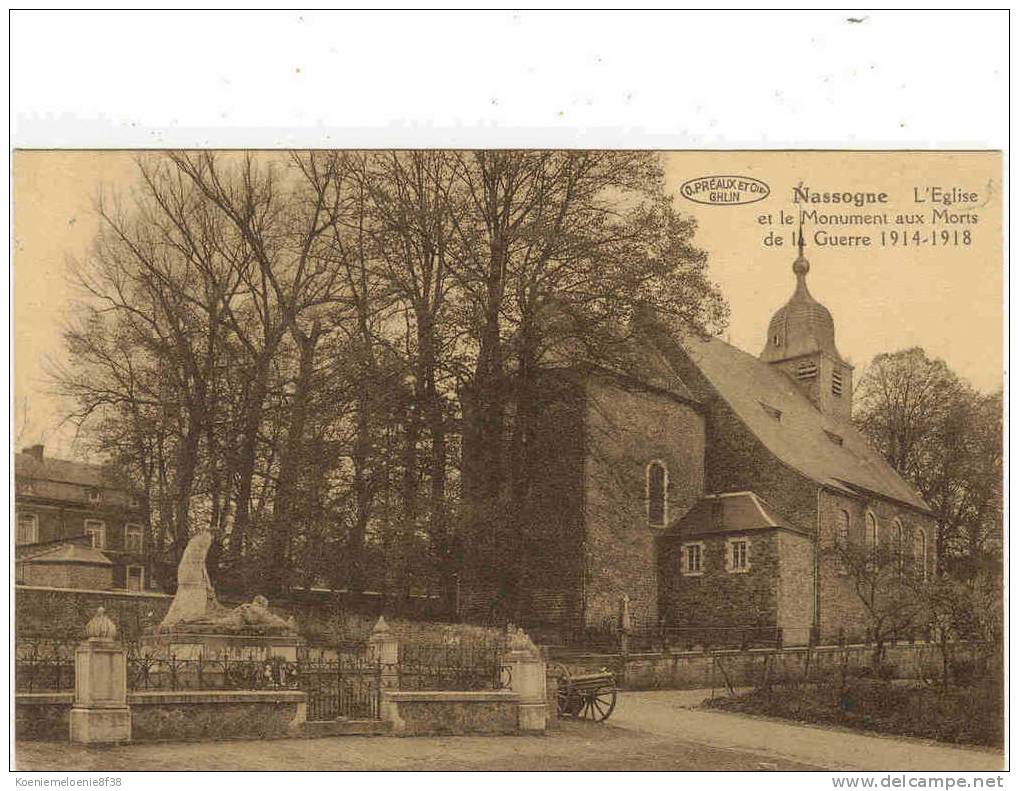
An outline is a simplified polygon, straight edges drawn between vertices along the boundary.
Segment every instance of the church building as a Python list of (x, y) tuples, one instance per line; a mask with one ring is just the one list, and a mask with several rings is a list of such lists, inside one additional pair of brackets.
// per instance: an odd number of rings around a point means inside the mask
[[(810, 265), (801, 248), (793, 266), (796, 289), (768, 324), (763, 349), (756, 357), (717, 338), (677, 335), (651, 316), (639, 319), (642, 376), (638, 382), (595, 369), (563, 378), (541, 436), (546, 449), (535, 505), (537, 513), (520, 598), (530, 628), (567, 631), (612, 629), (618, 620), (620, 598), (627, 595), (633, 626), (685, 629), (773, 629), (787, 645), (863, 638), (868, 620), (846, 571), (830, 552), (834, 542), (892, 542), (909, 555), (925, 575), (933, 572), (934, 523), (928, 506), (850, 423), (854, 372), (836, 348), (834, 318), (806, 287)], [(469, 617), (482, 592), (466, 590), (461, 612)]]

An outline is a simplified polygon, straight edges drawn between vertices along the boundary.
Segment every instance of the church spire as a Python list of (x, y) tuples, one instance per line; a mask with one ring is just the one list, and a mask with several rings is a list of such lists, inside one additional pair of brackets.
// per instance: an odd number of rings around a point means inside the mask
[(793, 264), (793, 271), (797, 278), (797, 285), (806, 288), (805, 281), (805, 277), (810, 269), (810, 265), (804, 254), (805, 244), (802, 222), (801, 219), (798, 236), (798, 255)]
[(805, 255), (805, 238), (801, 222), (797, 244), (798, 254), (791, 267), (796, 279), (795, 291), (787, 303), (775, 313), (769, 325), (767, 343), (761, 355), (763, 361), (774, 362), (821, 351), (839, 360), (842, 359), (835, 346), (834, 322), (829, 311), (811, 295), (806, 283), (806, 277), (811, 267)]
[(786, 304), (774, 314), (769, 324), (766, 344), (760, 356), (760, 360), (774, 365), (788, 374), (822, 412), (849, 420), (852, 387), (851, 368), (840, 355), (835, 345), (834, 321), (828, 309), (813, 297), (807, 287), (806, 277), (811, 268), (805, 254), (805, 239), (801, 222), (797, 244), (797, 256), (791, 266), (796, 279), (794, 292)]

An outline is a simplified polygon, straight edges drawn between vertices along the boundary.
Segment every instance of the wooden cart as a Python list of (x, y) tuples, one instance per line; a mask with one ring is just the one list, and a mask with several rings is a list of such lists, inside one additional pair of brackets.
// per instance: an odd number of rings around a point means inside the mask
[(606, 669), (595, 672), (572, 674), (565, 665), (555, 664), (550, 669), (550, 674), (558, 680), (557, 707), (559, 716), (582, 719), (588, 719), (597, 722), (605, 721), (614, 710), (617, 698), (617, 689), (614, 674)]

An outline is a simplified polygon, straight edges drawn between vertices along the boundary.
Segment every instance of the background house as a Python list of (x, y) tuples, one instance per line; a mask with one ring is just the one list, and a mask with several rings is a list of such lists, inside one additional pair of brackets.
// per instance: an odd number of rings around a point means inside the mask
[(140, 498), (115, 482), (103, 466), (45, 457), (43, 445), (34, 445), (15, 455), (15, 517), (16, 579), (19, 584), (94, 589), (148, 590), (152, 587), (148, 553), (149, 531), (146, 511)]

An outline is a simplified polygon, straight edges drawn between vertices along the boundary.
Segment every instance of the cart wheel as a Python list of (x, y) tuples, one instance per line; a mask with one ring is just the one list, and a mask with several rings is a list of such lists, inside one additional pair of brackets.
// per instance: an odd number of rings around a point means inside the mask
[(580, 716), (598, 722), (606, 720), (611, 714), (616, 704), (617, 690), (613, 687), (605, 686), (592, 691), (585, 697), (583, 707)]

